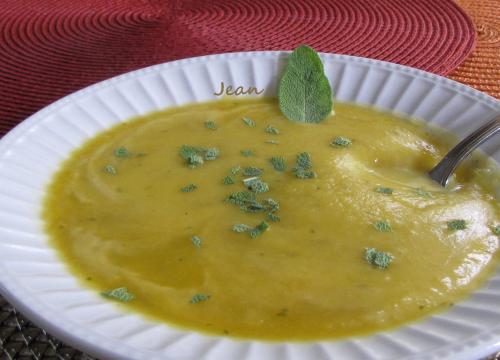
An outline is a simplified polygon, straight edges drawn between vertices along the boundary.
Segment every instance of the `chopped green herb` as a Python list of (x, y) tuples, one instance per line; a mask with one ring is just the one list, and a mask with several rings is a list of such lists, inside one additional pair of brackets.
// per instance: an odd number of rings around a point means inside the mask
[(373, 190), (376, 192), (387, 195), (391, 195), (393, 194), (393, 190), (392, 188), (384, 187), (377, 187)]
[(250, 232), (249, 233), (252, 238), (255, 238), (264, 232), (269, 228), (269, 224), (267, 222), (263, 221), (255, 227), (253, 228), (247, 225), (243, 224), (237, 224), (233, 226), (232, 230), (238, 233)]
[(230, 176), (226, 176), (223, 180), (223, 184), (226, 185), (230, 185), (235, 183), (235, 180)]
[(285, 71), (279, 83), (278, 94), (279, 105), (282, 113), (290, 120), (294, 121), (310, 123), (318, 123), (327, 117), (332, 111), (332, 91), (327, 78), (324, 73), (323, 65), (317, 52), (308, 46), (302, 45), (295, 49), (289, 57)]
[(204, 160), (214, 160), (219, 156), (219, 151), (216, 147), (212, 148), (196, 147), (186, 145), (182, 145), (179, 153), (180, 153), (181, 157), (185, 160), (189, 166), (193, 168), (202, 165), (204, 162)]
[(105, 166), (104, 169), (105, 172), (110, 174), (115, 175), (117, 174), (116, 168), (112, 165), (109, 164)]
[(188, 159), (191, 156), (196, 155), (199, 151), (199, 149), (195, 147), (187, 145), (182, 145), (180, 150), (180, 154), (184, 159)]
[(447, 226), (449, 230), (454, 231), (461, 230), (465, 230), (467, 227), (466, 221), (461, 219), (456, 219), (447, 222)]
[(254, 167), (245, 167), (243, 170), (243, 175), (248, 176), (258, 176), (262, 174), (263, 173), (263, 169), (258, 168)]
[(257, 201), (255, 193), (248, 191), (241, 191), (237, 192), (231, 193), (227, 199), (227, 201), (231, 203), (239, 206), (242, 211), (254, 213), (264, 211), (266, 210), (266, 206)]
[(302, 179), (312, 179), (317, 177), (316, 173), (313, 171), (309, 170), (305, 170), (301, 168), (294, 168), (294, 172), (297, 178)]
[(257, 177), (251, 177), (253, 178), (244, 179), (243, 182), (246, 187), (251, 191), (257, 193), (263, 193), (269, 191), (269, 187), (267, 183), (264, 182)]
[(232, 229), (234, 232), (241, 233), (249, 231), (253, 229), (252, 227), (245, 224), (235, 224)]
[(193, 168), (201, 165), (204, 163), (203, 159), (204, 158), (199, 155), (195, 155), (197, 154), (190, 156), (187, 160), (189, 166)]
[(500, 225), (496, 225), (498, 226), (493, 227), (493, 233), (496, 235), (500, 235)]
[(189, 302), (192, 304), (197, 304), (197, 303), (205, 301), (209, 299), (210, 297), (210, 295), (206, 295), (206, 294), (199, 293), (199, 294), (194, 295)]
[(339, 147), (337, 148), (343, 147), (345, 148), (350, 146), (352, 144), (352, 140), (348, 138), (339, 136), (337, 137), (335, 137), (330, 143), (331, 146), (334, 147)]
[(265, 128), (265, 132), (270, 133), (268, 134), (279, 135), (279, 130), (271, 125), (269, 125)]
[(230, 194), (227, 200), (232, 203), (236, 205), (241, 205), (239, 206), (245, 205), (249, 202), (252, 202), (256, 200), (256, 197), (254, 193), (247, 191), (240, 191), (238, 192), (234, 192)]
[(272, 213), (273, 213), (279, 210), (279, 202), (271, 198), (267, 198), (269, 199), (264, 200), (267, 210), (268, 210)]
[(242, 150), (240, 151), (241, 155), (244, 155), (242, 156), (246, 157), (254, 156), (254, 154), (252, 150)]
[(203, 162), (203, 157), (198, 154), (201, 152), (198, 148), (186, 145), (182, 145), (180, 150), (180, 154), (183, 159), (185, 159), (188, 165), (193, 168), (202, 165), (204, 161)]
[(197, 236), (193, 236), (192, 238), (191, 236), (191, 240), (194, 245), (199, 248), (199, 246), (200, 248), (202, 244), (202, 240), (201, 238)]
[(253, 229), (250, 232), (250, 236), (253, 238), (255, 238), (264, 232), (269, 228), (269, 224), (267, 222), (263, 221)]
[(293, 171), (297, 178), (302, 179), (311, 179), (316, 177), (316, 173), (311, 170), (310, 170), (312, 166), (312, 161), (310, 155), (306, 152), (304, 152), (297, 155), (297, 164), (293, 169)]
[(208, 120), (204, 122), (205, 127), (208, 129), (213, 130), (217, 130), (217, 127), (215, 122), (210, 120)]
[(275, 140), (266, 140), (265, 143), (277, 145), (279, 144), (279, 141)]
[(421, 188), (419, 188), (415, 190), (417, 195), (421, 197), (428, 198), (432, 198), (432, 194), (429, 192)]
[(365, 255), (364, 257), (367, 262), (381, 269), (385, 269), (388, 268), (393, 259), (393, 257), (390, 253), (386, 252), (377, 251), (376, 249), (372, 248), (366, 248), (365, 251)]
[(242, 120), (247, 126), (251, 127), (255, 127), (256, 125), (255, 121), (252, 120), (252, 119), (245, 117), (244, 116)]
[(305, 169), (310, 169), (312, 166), (312, 161), (310, 155), (306, 152), (304, 152), (297, 155), (297, 166), (302, 168)]
[(286, 163), (284, 158), (280, 156), (275, 156), (277, 157), (271, 157), (270, 161), (273, 167), (276, 171), (285, 171), (286, 169)]
[(236, 165), (238, 166), (233, 167), (230, 169), (230, 173), (233, 175), (235, 175), (241, 170), (241, 166), (240, 165)]
[(197, 186), (196, 185), (191, 183), (191, 184), (188, 185), (182, 188), (181, 187), (181, 192), (191, 192), (197, 189)]
[(218, 157), (219, 153), (219, 150), (216, 148), (208, 148), (205, 153), (204, 159), (209, 161), (214, 160)]
[(130, 157), (131, 155), (131, 153), (124, 147), (119, 147), (114, 150), (114, 154), (116, 157), (123, 158)]
[(109, 298), (115, 299), (122, 302), (129, 302), (135, 299), (134, 295), (130, 293), (126, 287), (122, 287), (107, 291), (101, 293), (102, 296)]
[(277, 215), (273, 213), (269, 213), (267, 216), (267, 220), (274, 222), (276, 222), (280, 221), (280, 216)]
[(376, 221), (373, 225), (376, 230), (380, 232), (388, 232), (392, 231), (392, 228), (390, 224), (387, 220), (378, 220), (380, 221)]

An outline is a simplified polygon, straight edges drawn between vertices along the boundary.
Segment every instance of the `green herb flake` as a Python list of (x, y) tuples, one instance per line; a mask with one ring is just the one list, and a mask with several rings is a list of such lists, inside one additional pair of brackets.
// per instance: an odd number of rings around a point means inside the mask
[(119, 147), (114, 150), (114, 155), (119, 158), (126, 158), (131, 156), (131, 153), (126, 149), (128, 148), (123, 147)]
[(182, 145), (180, 150), (180, 154), (182, 158), (186, 161), (189, 167), (194, 168), (199, 166), (203, 164), (204, 163), (203, 159), (204, 158), (198, 154), (201, 152), (198, 148), (191, 146), (186, 145)]
[(247, 157), (254, 156), (254, 154), (252, 150), (246, 149), (248, 150), (241, 150), (240, 152), (242, 156)]
[(188, 303), (195, 304), (206, 301), (207, 300), (210, 298), (210, 295), (206, 295), (206, 294), (199, 293), (199, 294), (194, 295)]
[(232, 167), (230, 170), (231, 175), (236, 175), (241, 170), (241, 166), (239, 165)]
[(253, 229), (250, 232), (250, 236), (253, 238), (255, 238), (260, 235), (264, 232), (269, 228), (269, 224), (267, 222), (263, 221)]
[(304, 152), (297, 155), (297, 164), (293, 169), (293, 171), (297, 178), (302, 179), (311, 179), (316, 177), (316, 173), (315, 172), (311, 170), (312, 165), (312, 161), (310, 155), (306, 152)]
[(391, 232), (392, 230), (392, 228), (389, 222), (390, 221), (384, 220), (378, 220), (380, 221), (376, 221), (373, 225), (376, 230), (380, 232)]
[(420, 188), (417, 188), (415, 191), (418, 196), (425, 198), (432, 198), (432, 194), (424, 189)]
[(182, 158), (187, 160), (190, 157), (197, 154), (198, 153), (198, 149), (195, 147), (187, 145), (182, 145), (179, 152)]
[(198, 187), (194, 184), (192, 183), (186, 186), (181, 188), (181, 192), (191, 192), (197, 189)]
[(204, 126), (208, 129), (213, 130), (217, 130), (217, 127), (215, 121), (208, 120), (204, 122)]
[(244, 123), (245, 124), (249, 127), (256, 127), (256, 122), (251, 119), (247, 117), (243, 117), (242, 120)]
[(113, 165), (109, 164), (105, 166), (104, 169), (105, 172), (112, 175), (116, 175), (117, 174), (117, 170), (116, 169)]
[(498, 226), (493, 227), (493, 233), (496, 235), (500, 235), (500, 225), (496, 225)]
[(251, 191), (257, 194), (262, 193), (269, 191), (269, 185), (261, 180), (257, 177), (251, 177), (253, 178), (244, 179), (243, 182), (246, 187)]
[(202, 240), (201, 238), (197, 236), (193, 236), (192, 238), (191, 236), (191, 240), (194, 245), (199, 248), (200, 248), (202, 244)]
[(250, 231), (253, 229), (252, 227), (245, 224), (234, 224), (232, 228), (233, 231), (239, 233), (243, 233), (249, 231)]
[(266, 129), (265, 127), (265, 132), (271, 134), (275, 135), (279, 135), (280, 133), (280, 131), (276, 128), (271, 125), (267, 125)]
[(267, 209), (265, 205), (261, 203), (256, 200), (256, 194), (252, 192), (248, 191), (240, 191), (231, 193), (227, 199), (228, 202), (239, 206), (242, 211), (253, 213), (265, 211)]
[(366, 248), (364, 257), (366, 261), (372, 265), (377, 267), (381, 269), (387, 269), (392, 261), (393, 257), (390, 253), (386, 252), (379, 251), (373, 248)]
[(279, 143), (279, 141), (275, 140), (266, 140), (265, 143), (269, 144), (278, 145)]
[(102, 296), (120, 301), (121, 302), (129, 302), (135, 299), (134, 295), (130, 293), (126, 287), (121, 287), (112, 290), (106, 291), (101, 293)]
[(447, 224), (448, 230), (453, 231), (461, 230), (465, 230), (467, 228), (467, 224), (465, 220), (460, 219), (456, 219), (454, 220), (448, 221)]
[(272, 157), (271, 156), (270, 161), (273, 167), (276, 171), (281, 171), (281, 172), (286, 170), (286, 163), (284, 158), (280, 156), (275, 156), (277, 157)]
[(223, 180), (223, 184), (226, 185), (231, 185), (235, 183), (235, 181), (233, 177), (231, 176), (226, 176)]
[(241, 233), (248, 232), (251, 237), (251, 238), (255, 238), (264, 232), (269, 228), (269, 224), (267, 222), (263, 221), (255, 227), (251, 227), (247, 225), (243, 224), (238, 224), (234, 225), (232, 229), (234, 232)]
[(187, 163), (189, 167), (194, 168), (199, 166), (203, 164), (205, 160), (211, 161), (216, 159), (219, 155), (219, 151), (216, 147), (211, 148), (197, 147), (186, 145), (182, 145), (179, 153), (181, 156)]
[(374, 190), (375, 192), (387, 195), (391, 195), (393, 194), (393, 190), (392, 188), (384, 187), (376, 187)]
[(294, 121), (310, 123), (318, 123), (331, 114), (333, 106), (332, 97), (332, 91), (327, 78), (324, 73), (323, 65), (317, 52), (313, 49), (305, 45), (301, 45), (295, 49), (289, 57), (287, 66), (279, 83), (278, 94), (279, 105), (282, 113), (290, 120)]
[(267, 198), (269, 199), (264, 200), (265, 206), (266, 204), (266, 209), (270, 211), (271, 213), (275, 212), (279, 210), (279, 202), (271, 198)]
[(312, 161), (310, 155), (306, 152), (304, 152), (297, 155), (297, 166), (301, 167), (304, 169), (310, 169), (312, 166)]
[(317, 177), (316, 173), (313, 171), (309, 170), (305, 170), (301, 168), (296, 168), (294, 169), (294, 173), (298, 179), (313, 179)]
[(255, 194), (251, 192), (247, 191), (237, 191), (239, 192), (234, 192), (229, 195), (227, 199), (227, 201), (236, 205), (244, 205), (248, 203), (248, 202), (252, 202), (256, 200)]
[(335, 137), (330, 143), (330, 144), (332, 147), (341, 148), (345, 148), (349, 147), (352, 143), (352, 140), (346, 137), (338, 136), (339, 137)]
[(195, 155), (190, 156), (187, 160), (188, 165), (193, 168), (197, 167), (203, 164), (204, 162), (203, 157), (195, 154)]
[(216, 159), (219, 155), (219, 151), (218, 149), (214, 147), (215, 148), (208, 148), (205, 153), (204, 158), (206, 160), (211, 161)]
[(267, 216), (267, 220), (271, 221), (272, 222), (279, 222), (281, 220), (279, 216), (273, 213), (269, 213)]
[(243, 170), (243, 175), (248, 176), (259, 176), (263, 173), (263, 169), (262, 169), (255, 167), (245, 167)]

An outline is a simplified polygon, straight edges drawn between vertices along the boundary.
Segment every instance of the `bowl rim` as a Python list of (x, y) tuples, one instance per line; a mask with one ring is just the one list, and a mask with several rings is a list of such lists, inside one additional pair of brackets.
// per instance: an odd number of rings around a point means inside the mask
[[(285, 57), (291, 51), (250, 51), (248, 52), (234, 52), (200, 56), (167, 62), (146, 67), (112, 77), (91, 85), (65, 96), (46, 106), (21, 122), (0, 139), (0, 156), (21, 136), (28, 131), (43, 117), (62, 108), (73, 101), (99, 90), (113, 86), (113, 84), (142, 76), (152, 72), (194, 64), (206, 63), (211, 61), (237, 58), (241, 59), (262, 57), (266, 58)], [(119, 353), (112, 350), (111, 344), (106, 345), (107, 340), (96, 336), (89, 336), (86, 329), (83, 333), (76, 323), (65, 323), (66, 330), (59, 322), (42, 315), (43, 312), (38, 310), (39, 304), (29, 302), (30, 296), (22, 287), (9, 281), (10, 275), (6, 276), (4, 272), (0, 272), (0, 293), (24, 315), (36, 324), (64, 342), (98, 358), (121, 358), (125, 353), (134, 354), (135, 350), (122, 343), (123, 351)], [(393, 71), (415, 75), (445, 86), (459, 93), (472, 95), (475, 99), (479, 99), (491, 106), (500, 110), (500, 100), (453, 80), (415, 68), (379, 60), (354, 56), (328, 53), (319, 53), (322, 60), (336, 60), (373, 65)], [(485, 344), (480, 342), (475, 346), (466, 349), (458, 355), (464, 359), (470, 356), (486, 356), (500, 349), (500, 337), (496, 342), (490, 341)], [(0, 267), (4, 267), (1, 262)]]

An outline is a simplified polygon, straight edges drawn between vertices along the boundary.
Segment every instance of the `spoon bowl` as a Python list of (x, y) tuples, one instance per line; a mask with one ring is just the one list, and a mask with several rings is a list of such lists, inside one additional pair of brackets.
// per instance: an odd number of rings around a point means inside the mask
[(480, 145), (500, 132), (500, 115), (496, 115), (493, 119), (475, 131), (465, 138), (447, 153), (444, 157), (429, 173), (429, 177), (445, 188), (450, 177), (463, 160), (465, 160), (471, 153), (474, 150)]

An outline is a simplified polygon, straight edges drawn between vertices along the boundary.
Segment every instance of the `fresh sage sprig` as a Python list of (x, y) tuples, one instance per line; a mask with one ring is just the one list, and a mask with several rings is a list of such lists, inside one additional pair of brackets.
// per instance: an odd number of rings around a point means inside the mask
[(313, 49), (305, 45), (301, 45), (292, 52), (288, 59), (288, 63), (279, 84), (278, 93), (279, 104), (281, 111), (289, 120), (308, 123), (318, 123), (331, 114), (333, 108), (332, 95), (332, 91), (327, 78), (324, 73), (323, 65), (317, 52)]

